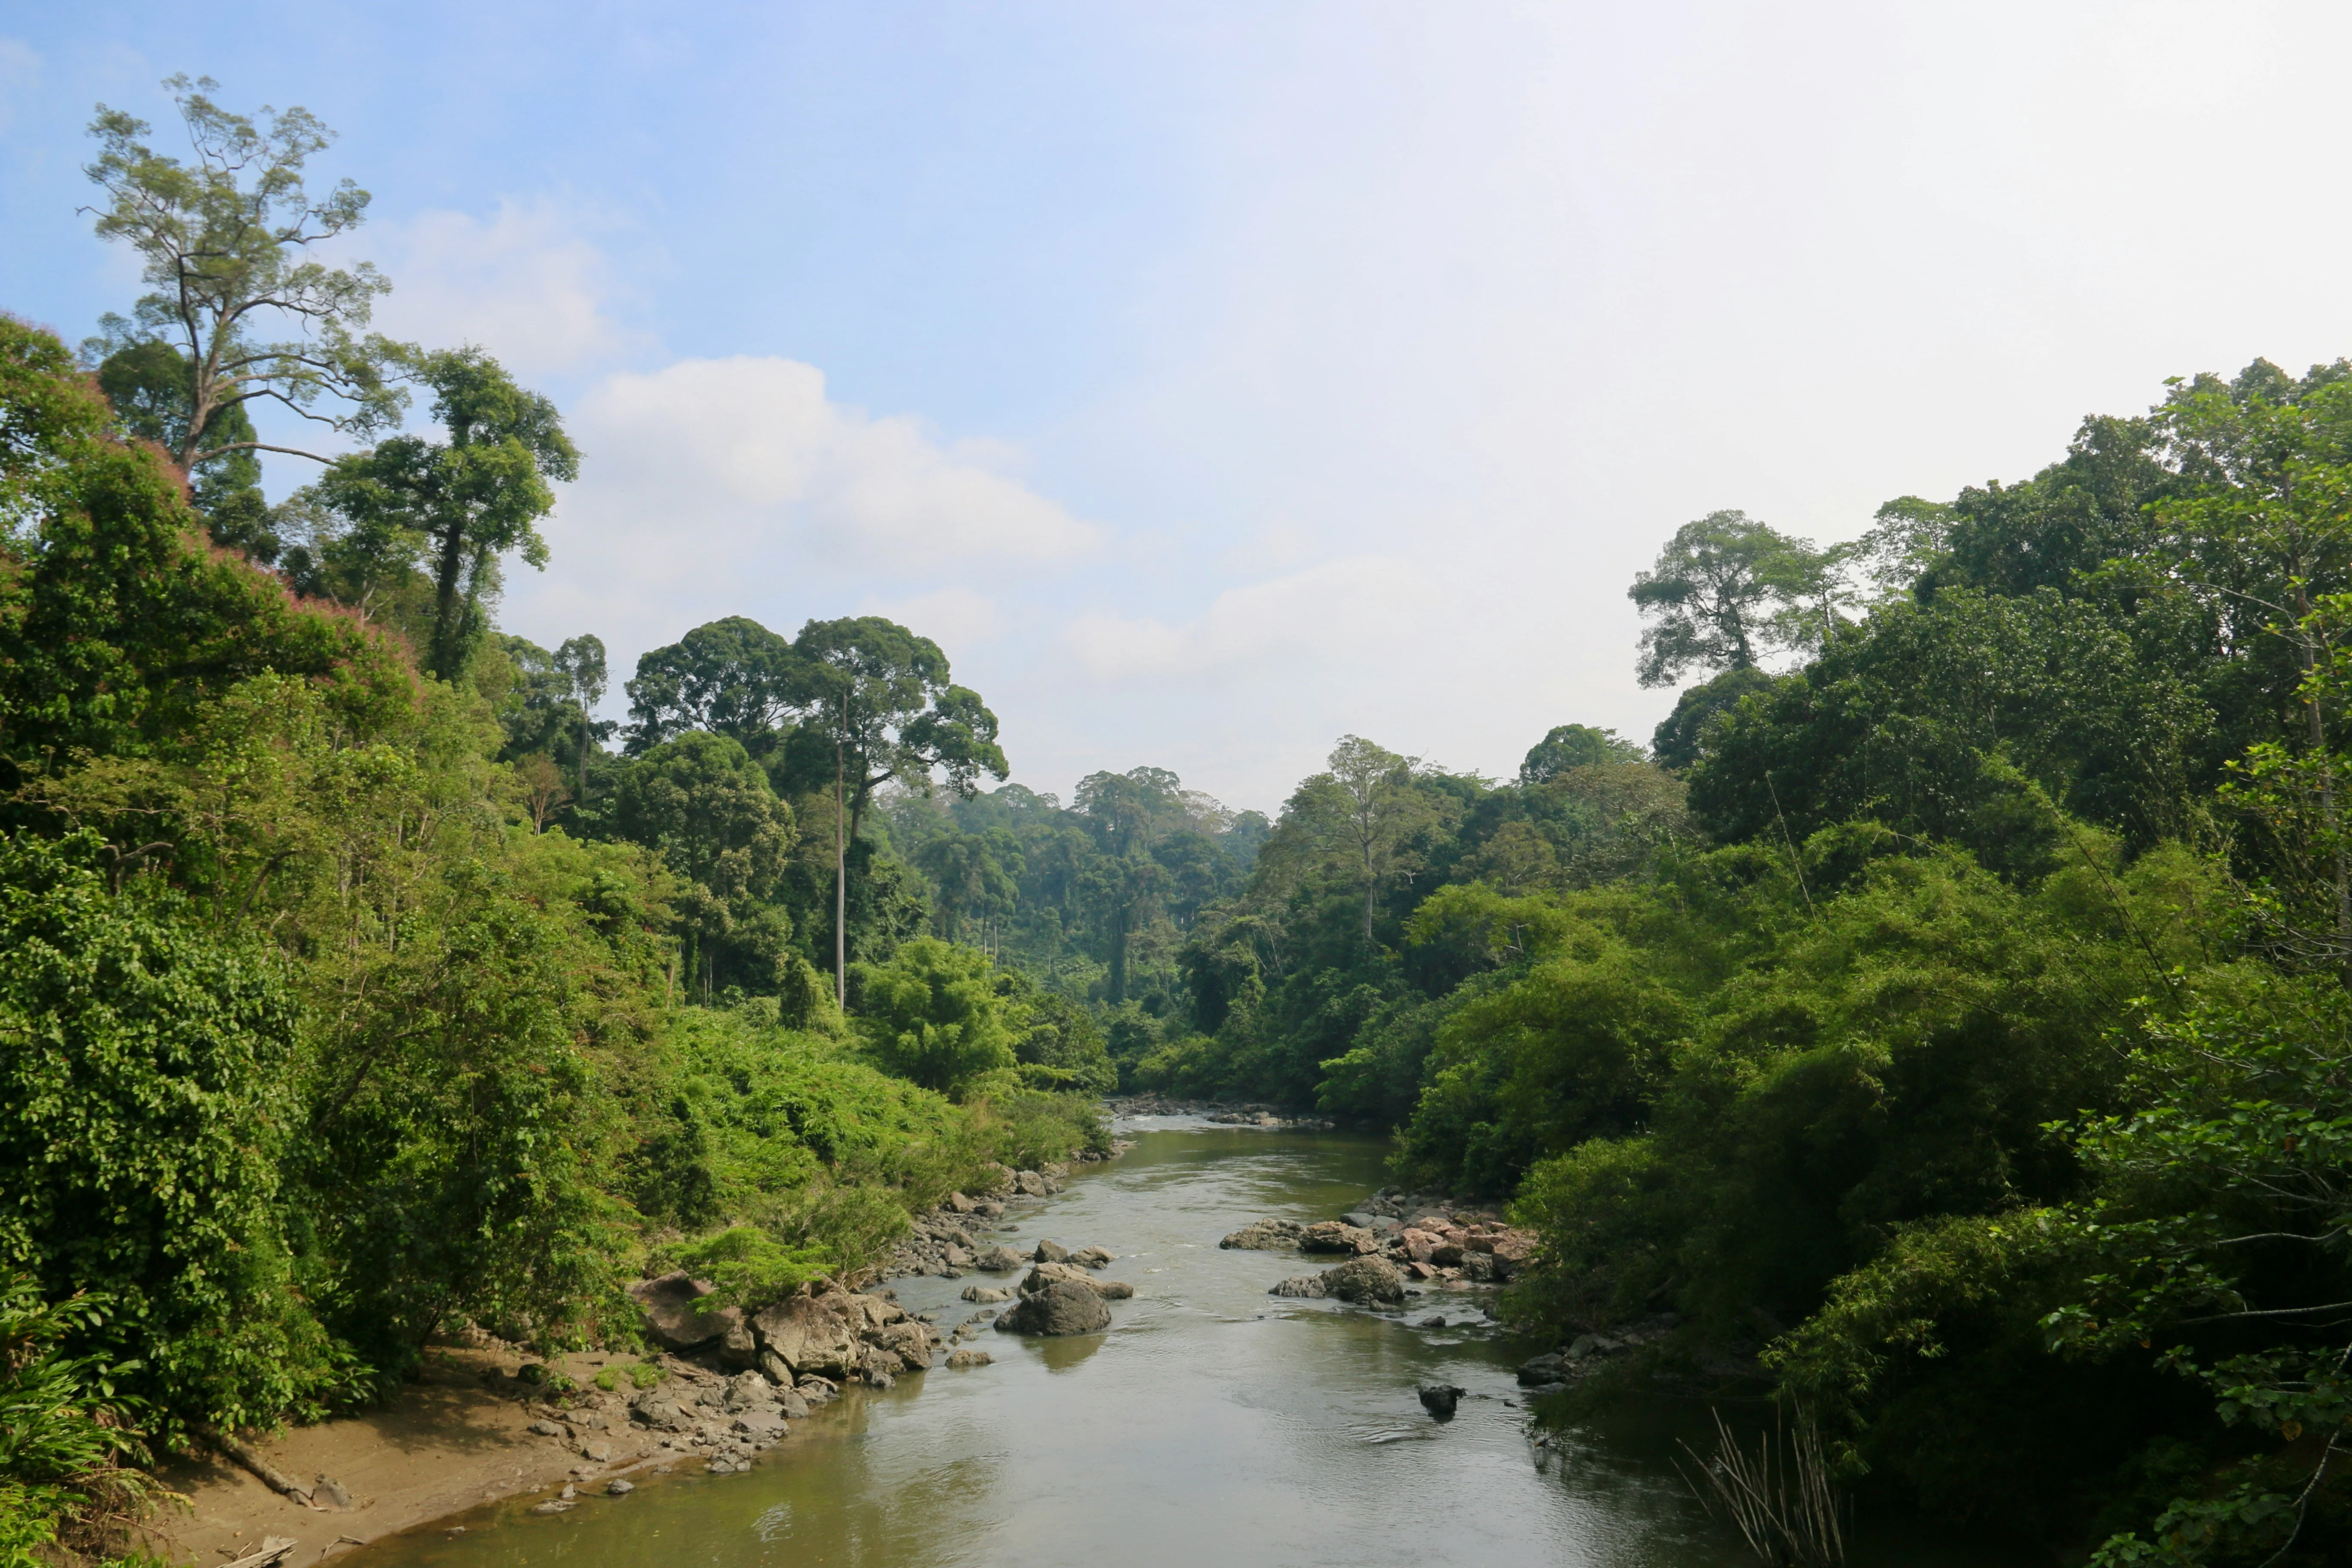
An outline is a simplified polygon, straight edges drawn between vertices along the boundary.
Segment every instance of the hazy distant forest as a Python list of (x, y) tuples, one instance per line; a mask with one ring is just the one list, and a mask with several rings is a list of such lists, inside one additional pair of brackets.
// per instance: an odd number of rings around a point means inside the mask
[[(381, 276), (313, 261), (307, 243), (361, 224), (365, 193), (303, 183), (326, 132), (301, 110), (249, 120), (179, 81), (190, 144), (112, 111), (93, 124), (96, 229), (141, 257), (151, 289), (80, 343), (8, 318), (0, 329), (0, 1564), (136, 1508), (149, 1458), (218, 1426), (264, 1426), (379, 1397), (463, 1321), (544, 1347), (633, 1334), (617, 1287), (650, 1267), (694, 1267), (744, 1300), (857, 1268), (987, 1161), (1047, 1162), (1106, 1139), (1098, 1098), (1115, 1089), (1281, 1103), (1393, 1133), (1399, 1181), (1507, 1201), (1545, 1247), (1508, 1310), (1547, 1334), (1675, 1313), (1667, 1347), (1576, 1399), (1769, 1393), (1820, 1430), (1857, 1497), (2003, 1522), (2097, 1563), (2323, 1563), (2352, 1550), (2343, 1455), (2352, 1419), (2352, 1116), (2345, 1080), (2352, 951), (2352, 363), (2177, 379), (2146, 414), (2092, 417), (2030, 479), (1887, 503), (1859, 543), (1821, 549), (1729, 510), (1683, 526), (1635, 584), (1641, 679), (1681, 695), (1651, 737), (1559, 722), (1496, 780), (1343, 736), (1269, 821), (1146, 766), (1087, 776), (1066, 801), (1006, 782), (1018, 744), (921, 631), (874, 618), (702, 625), (615, 672), (591, 626), (551, 650), (499, 629), (504, 575), (551, 565), (539, 526), (581, 465), (558, 409), (474, 347), (398, 344), (368, 331)], [(319, 461), (255, 434), (260, 410), (333, 437)], [(301, 467), (301, 487), (273, 504), (258, 487), (262, 450)]]

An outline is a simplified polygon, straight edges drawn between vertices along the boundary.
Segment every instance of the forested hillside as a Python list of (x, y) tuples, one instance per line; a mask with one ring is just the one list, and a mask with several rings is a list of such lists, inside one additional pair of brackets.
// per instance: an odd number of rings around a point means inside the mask
[[(996, 717), (920, 632), (875, 616), (812, 620), (790, 636), (740, 616), (684, 630), (618, 681), (592, 627), (549, 651), (498, 626), (503, 574), (551, 561), (539, 526), (582, 464), (557, 407), (478, 350), (399, 344), (368, 331), (381, 278), (303, 258), (364, 216), (364, 193), (303, 194), (321, 132), (299, 110), (256, 124), (180, 83), (197, 155), (182, 163), (123, 115), (100, 118), (100, 233), (132, 247), (153, 291), (83, 345), (0, 318), (0, 1552), (132, 1506), (144, 1452), (383, 1397), (442, 1332), (469, 1322), (542, 1349), (630, 1337), (621, 1283), (667, 1265), (708, 1269), (743, 1300), (866, 1268), (919, 1211), (994, 1161), (1028, 1165), (1104, 1142), (1097, 1097), (1117, 1088), (1282, 1103), (1392, 1133), (1402, 1182), (1506, 1203), (1544, 1242), (1509, 1310), (1548, 1334), (1650, 1321), (1673, 1334), (1574, 1398), (1768, 1395), (1820, 1433), (1858, 1491), (2007, 1524), (2096, 1563), (2328, 1563), (2352, 1549), (2347, 1342), (2352, 862), (2342, 799), (2352, 681), (2352, 364), (2177, 381), (2147, 416), (2088, 418), (2058, 460), (2027, 480), (1888, 503), (1861, 542), (1822, 550), (1732, 511), (1685, 525), (1634, 584), (1642, 681), (1681, 692), (1648, 742), (1562, 721), (1495, 780), (1344, 735), (1273, 816), (1228, 807), (1156, 766), (1088, 774), (1065, 801), (1016, 783)], [(257, 399), (326, 422), (348, 443), (276, 504), (258, 489)]]

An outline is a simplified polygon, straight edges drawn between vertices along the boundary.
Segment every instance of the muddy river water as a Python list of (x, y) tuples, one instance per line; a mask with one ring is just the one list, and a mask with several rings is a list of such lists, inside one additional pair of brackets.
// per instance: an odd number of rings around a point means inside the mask
[[(1218, 1238), (1258, 1215), (1316, 1220), (1341, 1214), (1383, 1183), (1381, 1142), (1349, 1135), (1211, 1127), (1175, 1117), (1126, 1126), (1136, 1147), (1110, 1164), (1082, 1169), (1061, 1195), (1008, 1215), (1007, 1241), (1099, 1245), (1119, 1255), (1107, 1272), (1138, 1287), (1104, 1335), (1043, 1342), (984, 1333), (993, 1366), (928, 1373), (820, 1410), (743, 1474), (710, 1478), (688, 1462), (615, 1500), (593, 1491), (568, 1514), (535, 1518), (522, 1498), (387, 1541), (341, 1560), (356, 1568), (500, 1568), (527, 1563), (881, 1568), (1227, 1568), (1405, 1565), (1727, 1568), (1756, 1561), (1695, 1503), (1669, 1462), (1676, 1435), (1696, 1433), (1705, 1413), (1678, 1406), (1570, 1436), (1554, 1457), (1530, 1444), (1512, 1367), (1537, 1347), (1485, 1322), (1469, 1293), (1429, 1291), (1402, 1318), (1265, 1294), (1275, 1280), (1312, 1268), (1288, 1254), (1220, 1250)], [(1864, 1522), (1854, 1568), (1987, 1568), (2013, 1558), (1917, 1524)], [(975, 1310), (956, 1298), (966, 1281), (898, 1280), (900, 1303), (952, 1328)], [(1451, 1423), (1434, 1422), (1417, 1403), (1417, 1381), (1444, 1379), (1470, 1391)], [(1441, 1312), (1455, 1326), (1421, 1326)]]

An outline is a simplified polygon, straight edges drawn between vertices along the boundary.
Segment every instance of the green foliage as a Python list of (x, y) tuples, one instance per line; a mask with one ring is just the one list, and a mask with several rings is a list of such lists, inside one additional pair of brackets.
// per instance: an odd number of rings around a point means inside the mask
[(425, 669), (448, 682), (465, 678), (488, 629), (488, 610), (499, 590), (499, 557), (515, 551), (532, 566), (544, 568), (548, 551), (535, 526), (554, 506), (550, 481), (576, 479), (579, 458), (551, 400), (519, 387), (496, 362), (477, 348), (423, 354), (414, 364), (414, 376), (435, 392), (433, 415), (446, 428), (445, 443), (408, 435), (390, 437), (370, 450), (337, 459), (313, 488), (322, 505), (349, 521), (383, 553), (414, 563), (433, 583), (433, 611), (423, 659)]
[(1521, 784), (1543, 784), (1569, 768), (1601, 765), (1640, 760), (1641, 751), (1635, 743), (1619, 738), (1614, 731), (1577, 724), (1557, 726), (1526, 754), (1518, 772)]
[(754, 1225), (738, 1225), (673, 1249), (672, 1256), (678, 1266), (714, 1285), (709, 1305), (758, 1308), (780, 1300), (841, 1263), (825, 1248), (808, 1246), (789, 1247), (779, 1243), (771, 1233)]
[(278, 1160), (294, 1109), (288, 1079), (298, 1016), (280, 966), (247, 940), (215, 940), (172, 897), (128, 899), (108, 891), (100, 846), (89, 835), (56, 844), (19, 837), (0, 847), (0, 1032), (10, 1047), (0, 1061), (0, 1164), (17, 1173), (0, 1199), (0, 1267), (28, 1272), (49, 1300), (100, 1291), (114, 1304), (106, 1321), (81, 1323), (85, 1341), (111, 1346), (115, 1360), (141, 1363), (128, 1385), (178, 1418), (248, 1423), (312, 1401), (335, 1381), (315, 1329), (290, 1290)]
[[(121, 342), (161, 342), (190, 369), (187, 405), (171, 457), (182, 468), (194, 468), (252, 435), (243, 405), (258, 398), (280, 403), (344, 435), (363, 436), (395, 424), (407, 397), (395, 374), (409, 356), (380, 337), (362, 337), (374, 300), (390, 287), (370, 264), (341, 271), (313, 258), (312, 247), (359, 226), (370, 197), (346, 178), (320, 201), (307, 194), (304, 166), (332, 140), (327, 128), (299, 106), (253, 119), (226, 110), (212, 100), (217, 82), (176, 76), (168, 79), (194, 156), (187, 163), (151, 148), (146, 123), (102, 105), (89, 129), (101, 149), (86, 172), (106, 195), (94, 224), (100, 237), (124, 242), (139, 255), (149, 292), (136, 302), (131, 321), (108, 317), (110, 336)], [(263, 342), (254, 335), (273, 319), (293, 331), (288, 340)]]
[(1014, 1065), (1015, 1023), (1009, 1005), (993, 983), (987, 960), (978, 952), (927, 937), (903, 944), (887, 964), (857, 966), (858, 1029), (872, 1055), (890, 1071), (942, 1092), (958, 1089), (982, 1075)]

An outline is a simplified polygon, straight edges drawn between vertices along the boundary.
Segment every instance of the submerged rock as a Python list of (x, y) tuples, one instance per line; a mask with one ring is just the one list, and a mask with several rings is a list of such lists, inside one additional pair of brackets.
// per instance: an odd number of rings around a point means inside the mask
[(1009, 1310), (996, 1322), (997, 1331), (1040, 1335), (1069, 1335), (1100, 1331), (1108, 1327), (1111, 1318), (1101, 1296), (1088, 1285), (1066, 1279), (1052, 1281)]
[(1419, 1385), (1418, 1394), (1421, 1403), (1437, 1420), (1450, 1420), (1455, 1413), (1457, 1403), (1468, 1391), (1459, 1386), (1435, 1383), (1424, 1383)]
[(973, 1285), (966, 1288), (961, 1294), (963, 1300), (976, 1304), (988, 1304), (1000, 1303), (1013, 1299), (1014, 1291), (1005, 1289)]

